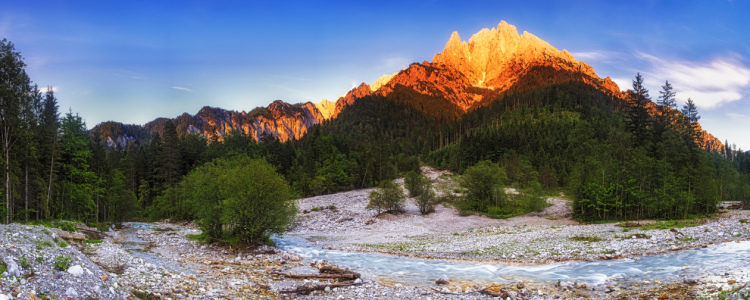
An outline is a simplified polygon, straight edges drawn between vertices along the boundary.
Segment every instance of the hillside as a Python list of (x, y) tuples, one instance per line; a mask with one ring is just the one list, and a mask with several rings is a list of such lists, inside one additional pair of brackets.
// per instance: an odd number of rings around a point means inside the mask
[[(208, 138), (215, 136), (219, 139), (228, 131), (237, 130), (258, 140), (263, 134), (272, 135), (283, 141), (302, 138), (312, 126), (337, 117), (357, 100), (367, 96), (381, 96), (407, 105), (434, 117), (438, 122), (455, 121), (465, 114), (492, 103), (507, 93), (531, 90), (572, 81), (577, 81), (587, 84), (617, 100), (622, 103), (612, 109), (624, 110), (627, 94), (608, 77), (600, 78), (591, 66), (574, 58), (568, 51), (558, 49), (528, 32), (519, 33), (516, 27), (503, 21), (495, 28), (482, 30), (471, 36), (468, 42), (462, 41), (457, 31), (452, 33), (442, 52), (436, 54), (431, 62), (413, 63), (401, 71), (380, 77), (371, 86), (364, 82), (333, 102), (323, 99), (320, 103), (289, 104), (280, 100), (275, 101), (267, 107), (258, 107), (248, 113), (224, 110), (220, 108), (204, 107), (194, 116), (186, 113), (173, 119), (180, 135), (187, 133), (199, 134)], [(723, 151), (724, 146), (720, 139), (703, 130), (699, 141), (708, 151)], [(120, 131), (133, 131), (131, 130), (107, 130), (106, 139), (124, 146), (127, 142), (147, 138), (140, 132), (138, 136), (113, 134)], [(146, 124), (140, 131), (145, 131), (149, 137), (155, 133), (163, 133), (163, 126), (167, 118), (160, 118)], [(657, 114), (656, 105), (652, 103), (650, 109), (653, 116)], [(132, 128), (139, 125), (126, 125)]]

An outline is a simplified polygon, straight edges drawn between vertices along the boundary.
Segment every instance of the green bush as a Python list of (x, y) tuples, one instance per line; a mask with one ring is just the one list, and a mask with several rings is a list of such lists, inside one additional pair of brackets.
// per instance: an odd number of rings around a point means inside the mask
[(496, 164), (489, 161), (480, 161), (475, 165), (466, 169), (463, 177), (459, 183), (461, 187), (465, 192), (466, 208), (477, 211), (486, 212), (490, 206), (500, 207), (505, 200), (505, 192), (502, 184), (507, 178), (503, 169)]
[(338, 208), (334, 205), (330, 205), (326, 207), (330, 210), (334, 210)]
[(369, 202), (366, 208), (377, 211), (378, 214), (385, 212), (402, 212), (406, 200), (406, 196), (400, 186), (388, 180), (384, 180), (380, 184), (378, 188), (372, 191), (369, 195)]
[(53, 244), (49, 241), (45, 241), (47, 240), (43, 241), (38, 241), (36, 242), (36, 246), (37, 250), (40, 250), (44, 248), (45, 247), (51, 247), (52, 245)]
[(54, 258), (54, 267), (58, 270), (64, 271), (67, 270), (72, 262), (72, 258), (68, 256), (64, 255), (60, 255)]
[(194, 209), (193, 213), (198, 220), (197, 225), (205, 232), (208, 239), (222, 241), (231, 241), (248, 244), (257, 243), (271, 243), (270, 234), (283, 234), (292, 224), (297, 212), (297, 208), (291, 196), (290, 188), (282, 176), (277, 173), (272, 165), (263, 160), (250, 158), (246, 155), (238, 155), (228, 158), (221, 158), (205, 164), (187, 175), (179, 185), (176, 192), (184, 201), (178, 205), (185, 205)]
[(430, 178), (426, 176), (418, 174), (414, 172), (408, 172), (404, 180), (406, 189), (409, 191), (409, 196), (415, 198), (414, 202), (422, 214), (426, 214), (434, 211), (435, 193), (432, 186), (432, 182)]
[(64, 241), (60, 241), (58, 244), (59, 247), (64, 248), (68, 246), (68, 244)]
[[(26, 269), (30, 269), (31, 267), (31, 266), (28, 260), (25, 255), (22, 255), (19, 259), (19, 264), (22, 268)], [(1, 275), (3, 273), (1, 272), (0, 272)]]
[[(418, 207), (421, 214), (426, 214), (434, 212), (435, 208), (436, 196), (434, 191), (430, 182), (427, 187), (425, 187), (423, 192), (415, 198), (414, 203)], [(426, 179), (429, 180), (429, 178)]]

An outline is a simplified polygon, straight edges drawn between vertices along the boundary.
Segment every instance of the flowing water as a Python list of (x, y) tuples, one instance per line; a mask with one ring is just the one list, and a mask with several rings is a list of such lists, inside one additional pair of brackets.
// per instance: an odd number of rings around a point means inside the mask
[(663, 281), (678, 280), (682, 277), (693, 278), (713, 272), (722, 272), (732, 269), (750, 270), (750, 241), (724, 244), (658, 255), (640, 257), (636, 259), (621, 259), (601, 261), (576, 261), (539, 265), (512, 265), (500, 263), (475, 263), (414, 258), (375, 253), (348, 252), (320, 249), (302, 238), (286, 236), (274, 240), (278, 246), (309, 259), (324, 259), (329, 262), (354, 269), (365, 274), (411, 284), (432, 284), (434, 280), (445, 276), (467, 281), (484, 282), (508, 282), (520, 280), (534, 282), (580, 281), (598, 284), (608, 280), (617, 280), (639, 282), (646, 280), (658, 280)]
[(159, 254), (152, 252), (148, 250), (150, 243), (139, 238), (136, 233), (139, 229), (152, 230), (181, 230), (188, 231), (192, 233), (200, 233), (200, 230), (190, 229), (161, 227), (154, 224), (148, 223), (133, 222), (123, 224), (126, 228), (119, 231), (120, 235), (124, 238), (119, 242), (123, 247), (127, 251), (132, 255), (143, 260), (148, 263), (163, 267), (177, 273), (194, 274), (200, 266), (196, 264), (188, 263), (182, 263), (163, 257)]
[[(513, 265), (502, 263), (482, 263), (413, 258), (378, 253), (360, 252), (348, 252), (322, 249), (302, 238), (291, 236), (273, 238), (278, 247), (295, 253), (308, 259), (326, 260), (331, 263), (352, 269), (372, 277), (410, 284), (420, 285), (433, 284), (434, 280), (445, 276), (464, 281), (481, 282), (508, 282), (517, 281), (538, 282), (577, 281), (599, 284), (609, 280), (615, 280), (627, 282), (640, 282), (645, 280), (676, 281), (682, 277), (695, 278), (710, 273), (723, 272), (734, 269), (750, 270), (750, 241), (723, 244), (657, 255), (601, 261), (576, 261), (539, 265)], [(148, 223), (126, 223), (127, 229), (120, 231), (126, 240), (122, 243), (126, 250), (145, 261), (187, 274), (194, 273), (200, 266), (192, 264), (182, 264), (163, 257), (146, 249), (148, 243), (137, 237), (135, 233), (138, 229), (155, 230), (169, 229)], [(198, 234), (200, 230), (174, 228), (174, 230), (188, 230)]]

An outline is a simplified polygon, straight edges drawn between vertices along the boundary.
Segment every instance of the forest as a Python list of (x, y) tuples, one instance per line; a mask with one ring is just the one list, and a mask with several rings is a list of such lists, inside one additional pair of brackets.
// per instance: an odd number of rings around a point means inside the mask
[[(522, 190), (541, 190), (550, 195), (563, 193), (574, 202), (574, 219), (585, 221), (646, 219), (681, 219), (713, 213), (720, 201), (750, 201), (750, 155), (727, 142), (723, 152), (707, 152), (698, 140), (698, 112), (691, 100), (683, 109), (677, 109), (672, 88), (667, 82), (654, 101), (642, 84), (643, 78), (638, 74), (626, 100), (616, 98), (580, 81), (572, 80), (507, 93), (456, 119), (423, 112), (406, 94), (390, 97), (367, 96), (358, 100), (336, 118), (315, 126), (302, 139), (282, 142), (270, 135), (256, 140), (237, 130), (211, 139), (178, 131), (173, 119), (161, 119), (163, 131), (148, 137), (137, 129), (102, 126), (90, 131), (81, 116), (71, 111), (60, 113), (54, 90), (37, 87), (26, 73), (22, 56), (8, 40), (0, 42), (0, 126), (3, 206), (0, 210), (4, 223), (57, 219), (77, 220), (88, 223), (119, 222), (130, 220), (198, 219), (202, 212), (185, 203), (185, 182), (211, 170), (209, 164), (236, 164), (235, 160), (266, 166), (257, 160), (268, 162), (290, 187), (284, 197), (297, 198), (376, 186), (383, 181), (398, 178), (411, 171), (418, 173), (423, 164), (460, 173), (485, 160), (499, 165), (507, 176), (502, 184)], [(125, 146), (105, 142), (120, 132), (137, 138)], [(485, 213), (499, 209), (484, 205), (474, 210)]]

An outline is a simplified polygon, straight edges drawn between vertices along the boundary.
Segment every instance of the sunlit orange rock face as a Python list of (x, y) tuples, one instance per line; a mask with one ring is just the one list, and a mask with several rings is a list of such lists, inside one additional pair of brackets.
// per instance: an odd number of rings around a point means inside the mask
[(565, 50), (560, 51), (530, 33), (525, 32), (521, 36), (515, 27), (503, 21), (495, 28), (482, 30), (471, 37), (468, 42), (463, 42), (456, 31), (452, 34), (443, 51), (435, 55), (432, 62), (415, 63), (394, 75), (386, 75), (378, 79), (368, 92), (361, 86), (339, 99), (334, 117), (344, 108), (352, 104), (354, 100), (371, 94), (387, 96), (404, 89), (408, 89), (419, 94), (443, 98), (456, 107), (458, 116), (491, 100), (496, 96), (512, 88), (518, 80), (536, 67), (544, 66), (581, 75), (577, 78), (607, 92), (618, 95), (622, 94), (618, 86), (608, 78), (600, 79), (589, 65), (577, 60)]
[[(223, 141), (223, 136), (233, 130), (240, 131), (258, 140), (265, 134), (276, 137), (282, 141), (301, 138), (311, 126), (318, 124), (327, 118), (318, 107), (323, 107), (329, 115), (333, 111), (332, 102), (296, 104), (292, 105), (280, 100), (276, 100), (267, 107), (255, 113), (239, 112), (210, 107), (203, 107), (194, 117), (186, 114), (177, 118), (178, 128), (182, 133), (200, 134), (210, 139), (214, 138)], [(185, 127), (179, 123), (191, 123), (189, 126)], [(180, 122), (180, 119), (187, 119), (187, 121)]]
[[(324, 100), (317, 104), (309, 103), (293, 105), (277, 100), (260, 113), (249, 114), (215, 109), (210, 113), (202, 111), (195, 115), (195, 125), (181, 129), (211, 137), (211, 127), (216, 127), (217, 134), (221, 136), (233, 128), (240, 130), (258, 139), (264, 134), (273, 135), (284, 141), (293, 138), (298, 139), (307, 133), (308, 128), (325, 120), (338, 117), (344, 109), (350, 106), (358, 99), (371, 95), (408, 99), (416, 107), (426, 113), (454, 118), (492, 101), (505, 92), (516, 90), (532, 89), (569, 80), (581, 81), (622, 100), (627, 100), (627, 95), (609, 77), (599, 78), (593, 68), (582, 61), (578, 61), (566, 50), (561, 51), (528, 32), (519, 34), (515, 26), (502, 22), (495, 28), (482, 30), (471, 36), (468, 42), (462, 41), (457, 32), (452, 33), (443, 51), (435, 55), (432, 62), (414, 63), (397, 73), (382, 76), (371, 85), (364, 83), (352, 89), (334, 102)], [(717, 139), (704, 131), (703, 142), (709, 150), (723, 150), (723, 144)], [(652, 115), (656, 115), (656, 107), (653, 103), (650, 108)]]

